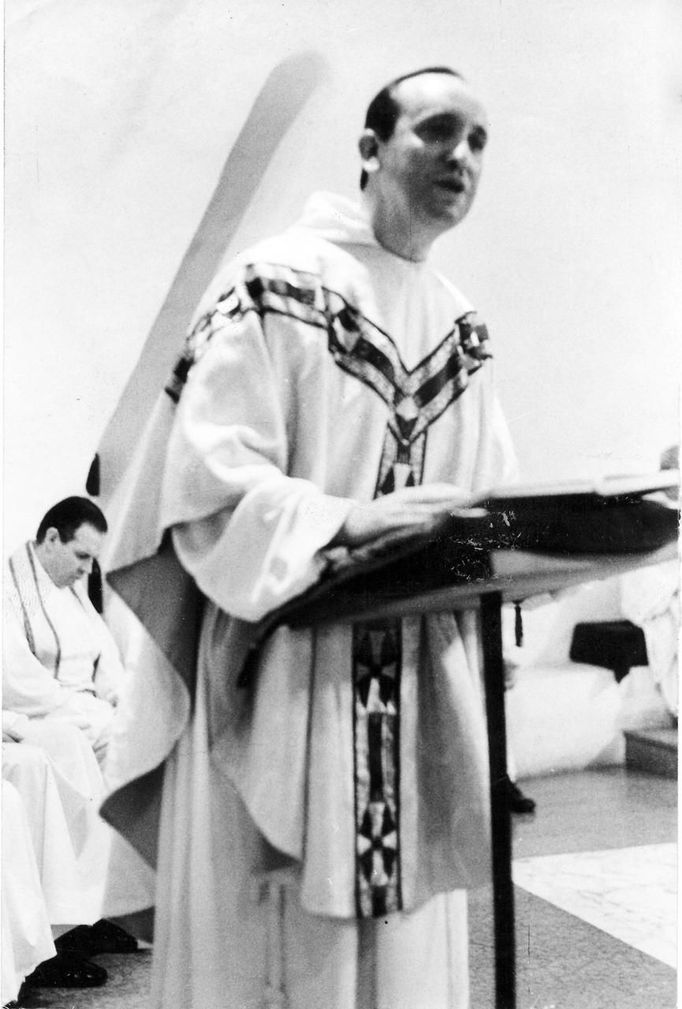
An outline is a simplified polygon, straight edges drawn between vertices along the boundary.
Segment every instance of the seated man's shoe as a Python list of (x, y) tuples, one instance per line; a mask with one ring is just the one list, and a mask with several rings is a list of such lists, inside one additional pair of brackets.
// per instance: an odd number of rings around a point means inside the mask
[(81, 925), (64, 934), (55, 941), (55, 945), (59, 951), (71, 951), (88, 956), (106, 953), (127, 953), (137, 951), (138, 947), (137, 940), (114, 923), (102, 919), (91, 926)]
[(531, 798), (524, 794), (515, 782), (507, 777), (506, 787), (508, 807), (511, 813), (526, 814), (530, 814), (536, 811), (536, 802)]
[(85, 988), (101, 986), (106, 982), (108, 976), (105, 969), (70, 952), (59, 952), (57, 956), (40, 964), (33, 973), (26, 978), (24, 983), (29, 987), (48, 987)]
[(112, 922), (102, 918), (90, 928), (98, 945), (98, 952), (107, 953), (123, 953), (136, 952), (138, 948), (138, 943), (136, 939), (122, 928)]

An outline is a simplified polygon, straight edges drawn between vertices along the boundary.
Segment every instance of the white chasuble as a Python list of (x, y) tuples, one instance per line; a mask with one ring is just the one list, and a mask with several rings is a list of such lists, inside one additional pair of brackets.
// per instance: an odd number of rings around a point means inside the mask
[[(325, 552), (352, 506), (403, 487), (446, 481), (472, 493), (514, 479), (516, 461), (493, 387), (487, 331), (468, 302), (427, 264), (404, 261), (377, 246), (362, 211), (335, 197), (317, 196), (299, 225), (240, 256), (211, 286), (133, 471), (147, 477), (147, 500), (158, 497), (159, 508), (150, 513), (134, 484), (126, 489), (127, 510), (110, 565), (134, 571), (170, 530), (176, 555), (204, 597), (194, 714), (168, 719), (168, 751), (180, 740), (166, 769), (160, 842), (161, 946), (156, 977), (157, 1004), (171, 1005), (178, 945), (177, 923), (208, 916), (203, 939), (214, 952), (221, 927), (226, 947), (243, 948), (222, 917), (242, 922), (251, 956), (208, 966), (183, 987), (184, 1005), (218, 1006), (207, 993), (232, 985), (234, 1005), (263, 1005), (261, 983), (276, 993), (283, 984), (292, 1005), (424, 1007), (466, 1006), (466, 915), (458, 891), (489, 878), (486, 745), (474, 616), (447, 614), (308, 630), (279, 629), (264, 646), (254, 680), (247, 688), (239, 686), (249, 625), (315, 583), (325, 566)], [(287, 878), (276, 891), (291, 929), (272, 978), (267, 910), (253, 900), (253, 880)], [(414, 969), (419, 977), (432, 951), (436, 979), (417, 994), (405, 978)], [(135, 742), (118, 764), (121, 787), (136, 779)], [(222, 846), (214, 828), (231, 821), (230, 840)], [(191, 897), (167, 885), (185, 873)], [(215, 884), (214, 902), (193, 902)], [(220, 792), (209, 811), (197, 798)], [(139, 712), (127, 714), (128, 725), (141, 725)], [(420, 919), (425, 930), (417, 944), (414, 923)]]

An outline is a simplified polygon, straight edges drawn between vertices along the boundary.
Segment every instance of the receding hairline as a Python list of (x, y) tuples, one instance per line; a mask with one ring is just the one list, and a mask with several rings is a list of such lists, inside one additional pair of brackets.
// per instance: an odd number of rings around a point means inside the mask
[[(420, 94), (419, 90), (410, 89), (411, 81), (419, 82), (425, 78), (427, 79), (425, 83), (426, 94), (431, 94), (433, 88), (443, 87), (449, 88), (448, 79), (457, 90), (468, 96), (483, 108), (483, 103), (469, 81), (460, 74), (453, 72), (447, 74), (443, 71), (428, 71), (409, 75), (399, 80), (389, 88), (388, 93), (392, 102), (401, 114), (405, 111), (406, 104), (410, 102), (413, 94)], [(441, 81), (435, 81), (440, 77)], [(418, 83), (416, 89), (420, 88)]]
[(422, 76), (433, 75), (439, 75), (448, 76), (466, 82), (463, 76), (458, 70), (442, 65), (421, 68), (394, 78), (386, 83), (373, 97), (367, 107), (365, 119), (365, 126), (370, 125), (369, 121), (372, 116), (372, 110), (386, 98), (392, 103), (397, 104), (393, 94), (403, 83)]
[(463, 82), (467, 83), (463, 75), (458, 71), (452, 68), (444, 66), (435, 66), (420, 69), (398, 77), (388, 83), (385, 87), (391, 94), (404, 83), (423, 76), (438, 75), (451, 77)]

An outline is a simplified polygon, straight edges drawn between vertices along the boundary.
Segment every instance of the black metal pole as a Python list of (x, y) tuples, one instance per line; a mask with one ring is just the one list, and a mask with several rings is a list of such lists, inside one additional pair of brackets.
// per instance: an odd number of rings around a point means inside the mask
[(502, 599), (500, 592), (481, 596), (481, 626), (490, 772), (494, 925), (495, 977), (496, 994), (495, 1009), (516, 1009), (515, 970), (514, 898), (511, 871), (511, 821), (507, 798), (506, 785), (507, 775), (504, 670), (501, 615)]

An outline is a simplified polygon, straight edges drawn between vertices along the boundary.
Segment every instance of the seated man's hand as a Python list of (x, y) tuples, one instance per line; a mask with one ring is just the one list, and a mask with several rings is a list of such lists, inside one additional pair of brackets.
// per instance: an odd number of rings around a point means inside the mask
[(367, 504), (359, 504), (352, 508), (342, 526), (330, 546), (358, 547), (386, 534), (401, 531), (418, 531), (422, 527), (432, 524), (435, 519), (467, 510), (470, 515), (473, 495), (453, 485), (444, 483), (436, 483), (428, 485), (406, 488), (378, 498)]

